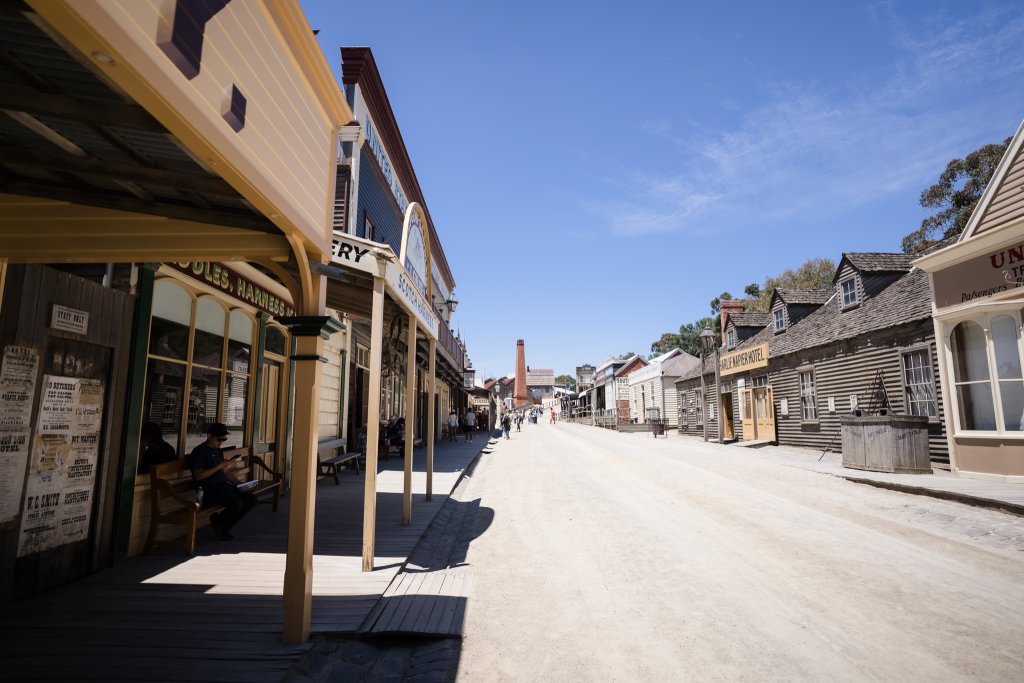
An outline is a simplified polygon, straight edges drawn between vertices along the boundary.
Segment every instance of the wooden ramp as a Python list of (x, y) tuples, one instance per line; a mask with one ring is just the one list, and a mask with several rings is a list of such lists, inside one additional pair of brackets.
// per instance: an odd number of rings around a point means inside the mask
[(398, 575), (367, 619), (360, 632), (371, 634), (402, 634), (432, 636), (462, 636), (466, 609), (472, 588), (473, 576), (466, 568), (453, 568), (434, 571), (404, 572)]
[[(113, 567), (26, 600), (0, 608), (0, 680), (183, 681), (279, 681), (309, 645), (291, 646), (281, 644), (283, 582), (288, 514), (287, 497), (277, 514), (261, 505), (238, 524), (233, 542), (218, 542), (207, 527), (200, 532), (196, 557), (186, 557), (181, 542), (157, 546), (153, 555), (122, 560)], [(382, 463), (378, 477), (376, 558), (374, 572), (361, 572), (361, 550), (363, 477), (347, 472), (338, 486), (331, 477), (320, 481), (317, 486), (312, 625), (314, 632), (356, 632), (389, 586), (482, 443), (438, 444), (432, 501), (426, 501), (423, 451), (414, 455), (413, 520), (409, 526), (402, 526), (402, 459)]]

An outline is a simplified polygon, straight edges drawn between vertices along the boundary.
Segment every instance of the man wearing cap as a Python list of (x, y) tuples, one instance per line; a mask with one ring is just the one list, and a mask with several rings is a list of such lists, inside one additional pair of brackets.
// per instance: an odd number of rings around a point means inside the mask
[(194, 486), (203, 488), (203, 506), (224, 506), (225, 511), (211, 516), (211, 525), (217, 536), (223, 540), (231, 539), (230, 530), (243, 516), (257, 504), (258, 500), (255, 495), (248, 492), (240, 492), (237, 488), (238, 481), (227, 469), (231, 461), (224, 461), (222, 446), (228, 437), (229, 431), (224, 423), (211, 423), (208, 427), (206, 441), (196, 446), (188, 456), (187, 461), (192, 473)]

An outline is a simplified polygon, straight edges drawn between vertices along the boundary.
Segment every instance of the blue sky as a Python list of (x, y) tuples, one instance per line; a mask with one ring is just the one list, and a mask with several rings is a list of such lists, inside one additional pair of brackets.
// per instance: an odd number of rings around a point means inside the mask
[(371, 46), (458, 286), (455, 325), (461, 329), (479, 377), (512, 372), (517, 338), (525, 339), (528, 364), (571, 374), (577, 365), (628, 351), (644, 353), (661, 334), (708, 314), (709, 299), (822, 255), (837, 260), (843, 251), (899, 251), (900, 239), (926, 216), (917, 199), (951, 159), (1014, 134), (1024, 116), (1024, 3), (926, 2), (538, 2), (492, 3), (470, 2), (300, 0), (330, 64), (340, 76), (340, 45)]

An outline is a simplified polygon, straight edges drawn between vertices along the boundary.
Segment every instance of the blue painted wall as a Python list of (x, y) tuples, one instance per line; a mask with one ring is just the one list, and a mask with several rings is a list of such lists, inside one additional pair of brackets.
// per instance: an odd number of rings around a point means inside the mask
[(357, 220), (357, 237), (365, 237), (366, 217), (373, 223), (375, 231), (374, 241), (388, 243), (397, 255), (400, 251), (404, 216), (400, 212), (389, 188), (383, 180), (373, 155), (360, 149), (361, 156), (359, 166), (359, 194), (357, 204), (358, 215)]

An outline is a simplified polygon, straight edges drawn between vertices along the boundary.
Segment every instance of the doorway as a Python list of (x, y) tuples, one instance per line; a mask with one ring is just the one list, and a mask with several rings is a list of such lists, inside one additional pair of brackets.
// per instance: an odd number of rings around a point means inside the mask
[(733, 398), (732, 393), (721, 393), (722, 428), (723, 440), (734, 440), (735, 438)]

